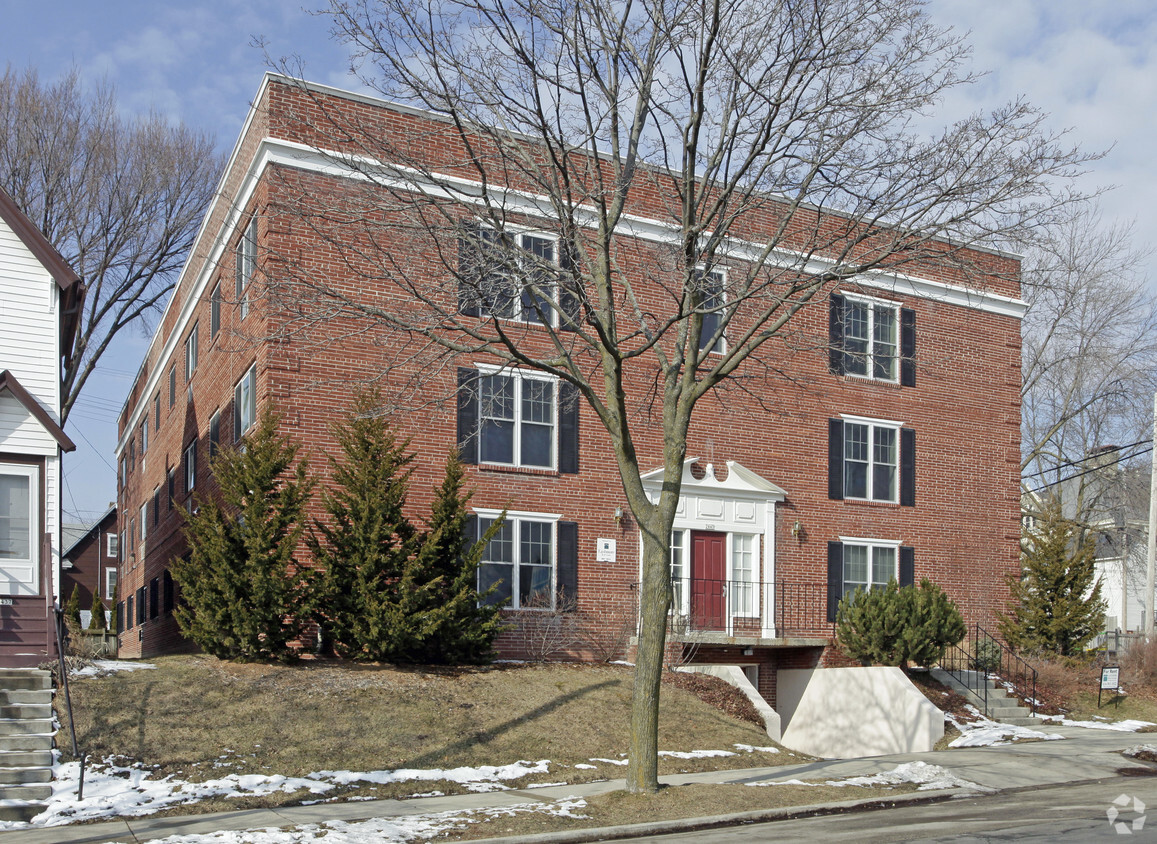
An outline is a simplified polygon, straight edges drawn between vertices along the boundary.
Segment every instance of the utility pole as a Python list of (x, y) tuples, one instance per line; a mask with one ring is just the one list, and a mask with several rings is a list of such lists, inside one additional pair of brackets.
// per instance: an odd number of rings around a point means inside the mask
[(1155, 573), (1157, 573), (1157, 393), (1154, 397), (1154, 430), (1153, 443), (1154, 449), (1151, 453), (1152, 461), (1147, 543), (1148, 547), (1145, 603), (1146, 613), (1144, 631), (1147, 638), (1152, 639), (1154, 633), (1155, 611), (1154, 603), (1155, 583)]

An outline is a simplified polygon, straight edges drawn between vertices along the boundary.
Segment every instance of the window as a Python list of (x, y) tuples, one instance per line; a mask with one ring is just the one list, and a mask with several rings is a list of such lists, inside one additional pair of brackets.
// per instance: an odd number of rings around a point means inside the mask
[(104, 571), (104, 599), (109, 600), (113, 600), (117, 587), (117, 569), (114, 567), (107, 567)]
[(194, 439), (187, 447), (184, 452), (185, 470), (185, 484), (184, 491), (187, 493), (192, 492), (195, 486), (196, 478), (196, 447), (197, 443)]
[(896, 579), (901, 587), (915, 583), (914, 558), (914, 549), (892, 541), (872, 539), (842, 539), (828, 543), (828, 621), (835, 622), (839, 603), (843, 596), (857, 589), (875, 589), (885, 587), (890, 580)]
[(901, 427), (899, 423), (845, 416), (829, 420), (829, 497), (833, 499), (855, 499), (871, 501), (898, 503), (904, 506), (915, 506), (915, 431)]
[(128, 448), (128, 470), (130, 473), (135, 470), (136, 452), (136, 441), (134, 437), (130, 437)]
[(140, 428), (141, 450), (142, 460), (148, 449), (149, 430), (147, 413), (143, 420)]
[(555, 381), (516, 374), (492, 374), (479, 377), (479, 413), (480, 419), (479, 442), (481, 462), (548, 468), (554, 466)]
[(237, 441), (246, 434), (256, 421), (255, 368), (253, 364), (236, 385), (234, 395), (234, 436)]
[(122, 529), (120, 537), (120, 547), (124, 547), (129, 551), (131, 557), (131, 547), (129, 543), (131, 538), (126, 529)]
[[(18, 579), (33, 588), (37, 582), (38, 542), (39, 531), (38, 522), (39, 501), (38, 486), (38, 471), (37, 467), (2, 464), (0, 468), (0, 562), (7, 568), (20, 571)], [(9, 590), (4, 590), (4, 594), (14, 594)]]
[(235, 267), (236, 275), (236, 298), (238, 303), (240, 319), (244, 319), (247, 315), (249, 309), (248, 288), (254, 275), (256, 263), (257, 231), (257, 219), (255, 215), (250, 219), (239, 240), (236, 249)]
[(186, 340), (186, 367), (185, 371), (186, 379), (186, 384), (190, 381), (196, 368), (198, 360), (198, 324), (194, 323), (189, 335)]
[(154, 397), (154, 431), (159, 431), (161, 418), (161, 398), (159, 392)]
[(698, 284), (699, 309), (703, 311), (698, 346), (700, 351), (708, 350), (721, 353), (723, 349), (723, 337), (718, 338), (713, 344), (712, 339), (720, 329), (723, 316), (721, 309), (724, 304), (724, 275), (717, 271), (705, 273), (696, 271), (696, 280)]
[(120, 485), (122, 488), (127, 485), (128, 472), (127, 461), (123, 456), (119, 462), (120, 471), (119, 474)]
[(148, 591), (149, 595), (149, 619), (155, 619), (159, 614), (159, 578), (153, 578), (150, 582)]
[(729, 607), (732, 615), (750, 616), (755, 614), (756, 598), (756, 578), (757, 564), (756, 537), (750, 534), (732, 534), (730, 593)]
[[(130, 520), (128, 538), (130, 543), (137, 543), (138, 539), (136, 519), (134, 518)], [(130, 544), (130, 551), (132, 546)]]
[(688, 594), (689, 574), (687, 569), (688, 561), (685, 546), (688, 531), (682, 530), (673, 530), (671, 536), (671, 574), (673, 590), (673, 596), (671, 611), (682, 615), (687, 612), (685, 600)]
[(176, 383), (176, 366), (175, 364), (170, 368), (169, 379), (169, 405), (170, 409), (175, 405)]
[(137, 612), (136, 621), (138, 625), (143, 624), (146, 619), (146, 605), (148, 586), (143, 586), (137, 589), (136, 598)]
[(147, 535), (148, 504), (147, 503), (140, 505), (139, 512), (139, 527), (140, 531), (139, 538), (139, 542), (143, 544), (145, 542)]
[[(487, 603), (507, 606), (512, 609), (533, 608), (554, 609), (554, 522), (508, 516), (486, 546), (478, 573), (479, 591), (484, 592), (497, 584), (495, 591), (485, 599)], [(479, 517), (479, 534), (483, 536), (495, 521), (495, 517)]]
[(830, 301), (830, 367), (833, 373), (896, 383), (906, 386), (915, 386), (915, 310), (900, 307), (893, 302), (852, 295), (833, 294)]
[(211, 295), (210, 306), (210, 341), (214, 339), (220, 330), (221, 303), (222, 299), (220, 282), (214, 288)]
[(174, 597), (174, 582), (169, 570), (165, 569), (163, 573), (163, 612), (168, 613), (172, 612), (175, 604)]
[(217, 453), (220, 441), (220, 410), (216, 410), (210, 419), (209, 436), (209, 459), (213, 460)]
[(558, 297), (557, 243), (553, 237), (534, 233), (504, 233), (474, 225), (469, 227), (459, 242), (459, 310), (466, 315), (495, 317), (533, 323), (557, 324), (557, 311), (554, 302)]
[(160, 517), (160, 490), (159, 486), (154, 488), (154, 492), (152, 497), (153, 511), (153, 526), (156, 527), (158, 525)]
[(176, 467), (169, 467), (167, 474), (167, 486), (168, 510), (171, 511), (173, 507), (173, 502), (176, 492), (175, 483)]
[(106, 534), (106, 556), (117, 559), (119, 551), (118, 535), (114, 532)]

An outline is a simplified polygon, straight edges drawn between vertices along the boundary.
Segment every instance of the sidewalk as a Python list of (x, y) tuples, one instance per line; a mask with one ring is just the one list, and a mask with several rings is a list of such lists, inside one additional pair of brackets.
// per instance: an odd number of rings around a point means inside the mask
[[(799, 779), (841, 779), (887, 772), (904, 762), (921, 761), (940, 767), (987, 790), (1039, 788), (1117, 776), (1120, 768), (1149, 767), (1121, 756), (1120, 750), (1151, 741), (1157, 745), (1157, 736), (1073, 727), (1043, 726), (1041, 731), (1065, 736), (1065, 740), (1032, 742), (996, 747), (964, 748), (941, 752), (897, 755), (848, 760), (830, 760), (767, 768), (740, 769), (662, 777), (669, 786), (696, 783), (745, 783)], [(49, 827), (0, 833), (0, 844), (100, 844), (104, 842), (141, 842), (178, 835), (288, 827), (332, 821), (354, 822), (376, 818), (397, 818), (471, 809), (498, 808), (531, 802), (550, 802), (569, 797), (587, 797), (624, 788), (623, 779), (593, 783), (440, 797), (336, 803), (158, 818), (136, 818), (80, 825)], [(614, 830), (593, 829), (531, 837), (543, 841), (576, 841), (615, 837)], [(745, 813), (735, 821), (799, 815), (815, 807), (799, 806), (763, 813)], [(703, 819), (688, 819), (646, 825), (648, 834), (692, 828)], [(902, 795), (894, 801), (976, 793), (959, 789)], [(844, 807), (880, 802), (876, 799), (822, 805)]]

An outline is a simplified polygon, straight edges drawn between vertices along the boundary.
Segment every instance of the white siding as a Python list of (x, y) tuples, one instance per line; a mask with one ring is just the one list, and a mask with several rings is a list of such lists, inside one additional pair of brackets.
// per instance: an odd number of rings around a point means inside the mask
[(0, 392), (0, 453), (43, 455), (53, 455), (57, 453), (58, 443), (42, 424), (7, 390)]
[(59, 403), (59, 291), (50, 275), (10, 228), (0, 220), (0, 370), (10, 370), (23, 386), (57, 419)]

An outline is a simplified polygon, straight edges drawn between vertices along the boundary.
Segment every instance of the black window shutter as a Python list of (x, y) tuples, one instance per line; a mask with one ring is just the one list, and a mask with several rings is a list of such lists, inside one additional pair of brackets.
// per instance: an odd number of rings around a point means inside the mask
[(844, 441), (843, 420), (832, 417), (829, 421), (829, 461), (828, 494), (830, 499), (841, 501), (844, 497), (844, 469), (843, 465)]
[(559, 456), (558, 467), (560, 473), (577, 474), (579, 470), (578, 426), (579, 422), (579, 395), (577, 387), (569, 382), (561, 381), (559, 388)]
[(556, 583), (559, 595), (558, 609), (567, 612), (574, 611), (577, 607), (578, 584), (577, 580), (578, 542), (578, 523), (562, 521), (557, 524), (558, 537), (557, 546), (558, 559)]
[(464, 315), (476, 317), (480, 315), (479, 298), (479, 284), (482, 263), (481, 256), (480, 227), (475, 224), (467, 224), (463, 235), (458, 237), (458, 312)]
[(560, 329), (566, 331), (577, 331), (581, 316), (581, 304), (577, 289), (574, 270), (577, 264), (574, 245), (570, 241), (560, 240), (559, 245), (560, 282), (559, 291)]
[(829, 622), (835, 622), (840, 601), (842, 597), (843, 579), (843, 564), (842, 543), (837, 541), (828, 541), (828, 548), (827, 572), (828, 580), (827, 615)]
[(154, 578), (150, 581), (149, 594), (149, 619), (156, 618), (159, 614), (159, 587), (158, 578)]
[(915, 580), (914, 575), (914, 547), (901, 546), (899, 549), (899, 582), (900, 587), (914, 585)]
[(136, 622), (138, 626), (146, 621), (146, 613), (147, 587), (143, 586), (137, 589), (136, 602)]
[(474, 464), (478, 463), (478, 426), (479, 414), (477, 388), (478, 372), (469, 368), (458, 368), (457, 441), (461, 463)]
[(902, 428), (900, 432), (900, 502), (901, 506), (915, 506), (916, 500), (915, 461), (915, 430), (908, 428)]
[(829, 368), (832, 373), (842, 376), (845, 372), (844, 357), (843, 328), (844, 324), (844, 296), (833, 293), (830, 297), (829, 332)]
[(900, 308), (900, 350), (901, 354), (900, 369), (900, 381), (902, 386), (911, 387), (916, 386), (916, 369), (915, 365), (916, 345), (916, 317), (914, 309)]
[[(125, 604), (126, 608), (125, 623), (125, 630), (130, 629), (135, 626), (134, 613), (134, 599), (133, 595), (129, 595), (126, 600)], [(120, 623), (118, 619), (118, 624)]]
[(174, 608), (174, 582), (170, 572), (167, 568), (163, 573), (163, 610), (166, 614), (171, 612)]
[(117, 602), (116, 609), (116, 633), (118, 634), (122, 633), (126, 629), (125, 622), (125, 601)]

